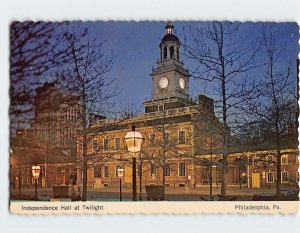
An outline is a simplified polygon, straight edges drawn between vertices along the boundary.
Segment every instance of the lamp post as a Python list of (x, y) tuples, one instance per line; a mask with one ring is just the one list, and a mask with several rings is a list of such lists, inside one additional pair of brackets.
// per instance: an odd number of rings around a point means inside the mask
[(136, 201), (137, 199), (136, 186), (136, 153), (138, 153), (140, 152), (143, 139), (142, 134), (136, 131), (135, 132), (135, 127), (133, 124), (132, 129), (132, 131), (127, 133), (125, 137), (125, 141), (127, 146), (128, 152), (132, 154), (132, 165), (133, 163), (132, 170), (132, 189), (133, 201)]
[(120, 167), (117, 169), (117, 174), (120, 179), (120, 201), (122, 201), (122, 178), (124, 173), (124, 169)]
[(243, 183), (244, 182), (246, 175), (246, 173), (244, 171), (242, 174)]
[(36, 200), (38, 198), (37, 191), (37, 181), (39, 177), (41, 169), (40, 166), (35, 165), (33, 166), (32, 167), (32, 175), (35, 180), (35, 196)]

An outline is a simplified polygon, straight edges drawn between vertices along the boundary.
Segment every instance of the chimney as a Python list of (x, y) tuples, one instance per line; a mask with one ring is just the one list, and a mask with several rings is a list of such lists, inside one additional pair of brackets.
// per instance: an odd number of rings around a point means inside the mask
[(214, 101), (213, 99), (208, 97), (204, 95), (201, 95), (201, 93), (198, 97), (199, 105), (199, 109), (203, 111), (206, 111), (214, 113)]

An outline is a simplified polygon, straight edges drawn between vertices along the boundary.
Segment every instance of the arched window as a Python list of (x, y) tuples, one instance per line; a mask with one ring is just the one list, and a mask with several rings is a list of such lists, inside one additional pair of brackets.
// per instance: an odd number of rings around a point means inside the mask
[(171, 60), (174, 56), (174, 46), (171, 46), (170, 49), (170, 58)]
[(179, 50), (178, 46), (176, 50), (177, 52), (177, 58), (179, 61)]
[(167, 46), (164, 46), (164, 56), (163, 56), (165, 60), (167, 57)]

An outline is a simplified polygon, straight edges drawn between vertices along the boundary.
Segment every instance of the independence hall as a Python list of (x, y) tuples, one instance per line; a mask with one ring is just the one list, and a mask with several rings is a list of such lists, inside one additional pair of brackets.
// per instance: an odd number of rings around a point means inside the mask
[[(221, 183), (221, 169), (223, 148), (222, 137), (220, 133), (221, 124), (215, 114), (213, 99), (200, 93), (196, 99), (191, 99), (189, 93), (190, 75), (180, 56), (180, 41), (173, 31), (173, 24), (167, 23), (166, 32), (159, 45), (159, 60), (151, 72), (152, 86), (152, 98), (144, 102), (144, 113), (116, 119), (108, 119), (104, 116), (93, 116), (97, 121), (93, 126), (91, 134), (97, 135), (89, 142), (88, 153), (93, 156), (88, 165), (88, 188), (103, 188), (117, 186), (120, 182), (116, 172), (119, 167), (124, 168), (123, 184), (129, 187), (132, 185), (132, 170), (131, 157), (126, 150), (125, 136), (134, 125), (144, 138), (141, 151), (137, 156), (137, 174), (142, 174), (142, 185), (161, 185), (179, 187), (193, 186), (200, 187), (209, 184), (211, 173), (213, 186)], [(81, 185), (81, 169), (77, 162), (81, 147), (78, 136), (79, 128), (76, 123), (71, 125), (67, 122), (76, 122), (78, 115), (77, 109), (68, 107), (67, 99), (53, 84), (47, 83), (42, 87), (38, 88), (35, 100), (35, 118), (28, 129), (19, 130), (11, 143), (11, 165), (10, 180), (13, 187), (30, 187), (34, 185), (34, 180), (31, 174), (31, 164), (38, 164), (41, 168), (41, 174), (38, 181), (40, 187), (49, 187), (62, 184), (69, 185)], [(257, 148), (249, 146), (229, 148), (227, 184), (232, 185), (247, 184), (248, 188), (254, 188), (275, 187), (276, 177), (276, 153), (275, 143), (267, 148)], [(299, 165), (298, 154), (297, 133), (290, 128), (285, 135), (286, 144), (282, 145), (281, 172), (281, 184), (296, 184), (299, 180), (298, 169)]]

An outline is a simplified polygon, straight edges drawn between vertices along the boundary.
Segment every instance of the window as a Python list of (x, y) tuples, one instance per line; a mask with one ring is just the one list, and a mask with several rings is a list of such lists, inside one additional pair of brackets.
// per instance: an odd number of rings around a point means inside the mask
[(253, 159), (253, 165), (256, 166), (258, 165), (259, 161), (259, 157), (258, 156), (254, 156)]
[(163, 50), (163, 59), (166, 59), (167, 57), (167, 46), (165, 46)]
[(281, 182), (284, 183), (288, 183), (289, 181), (289, 175), (287, 171), (283, 171), (281, 174)]
[(149, 135), (150, 146), (154, 146), (155, 144), (155, 133), (154, 135), (153, 133)]
[(272, 162), (273, 160), (273, 155), (267, 155), (266, 158), (267, 163), (268, 162)]
[(299, 173), (300, 172), (296, 171), (296, 181), (298, 184), (299, 180)]
[(170, 58), (172, 59), (174, 56), (174, 46), (171, 46), (170, 49)]
[(99, 166), (95, 166), (94, 169), (94, 177), (97, 178), (101, 178), (101, 167)]
[(179, 163), (179, 176), (185, 176), (186, 174), (186, 164), (184, 163)]
[(158, 108), (159, 111), (163, 111), (163, 105), (159, 105)]
[(107, 165), (105, 165), (104, 168), (104, 177), (109, 177), (109, 170)]
[(170, 163), (166, 163), (164, 169), (164, 175), (166, 176), (170, 176)]
[(108, 150), (109, 148), (109, 143), (108, 145), (109, 141), (108, 138), (104, 138), (103, 141), (103, 150)]
[(274, 183), (274, 172), (267, 172), (267, 177), (266, 182), (269, 183)]
[(120, 138), (115, 138), (115, 150), (120, 150)]
[(98, 141), (97, 140), (93, 140), (93, 152), (95, 152), (99, 149), (98, 146)]
[(281, 160), (281, 164), (288, 164), (288, 156), (286, 155), (282, 155)]
[(179, 131), (178, 136), (178, 140), (179, 144), (185, 144), (186, 142), (186, 138), (185, 131)]
[(167, 131), (165, 134), (165, 143), (169, 143), (169, 133)]
[(30, 184), (30, 177), (27, 177), (27, 184)]
[(152, 163), (150, 166), (151, 177), (155, 177), (156, 173), (156, 170), (154, 165)]

